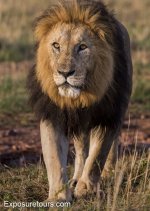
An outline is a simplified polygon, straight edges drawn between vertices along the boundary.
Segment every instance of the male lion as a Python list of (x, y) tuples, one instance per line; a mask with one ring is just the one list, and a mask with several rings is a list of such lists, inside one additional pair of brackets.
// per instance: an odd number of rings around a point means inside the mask
[[(35, 27), (35, 36), (38, 44), (35, 68), (30, 73), (28, 79), (28, 85), (30, 93), (30, 100), (34, 110), (40, 120), (40, 127), (42, 147), (45, 164), (47, 169), (49, 185), (49, 195), (48, 200), (71, 200), (71, 191), (74, 187), (74, 196), (78, 198), (94, 191), (102, 171), (104, 176), (109, 173), (117, 154), (117, 141), (128, 104), (131, 92), (132, 76), (132, 66), (130, 54), (130, 43), (127, 31), (123, 25), (119, 23), (111, 13), (107, 9), (101, 1), (97, 0), (92, 0), (88, 1), (84, 0), (59, 0), (51, 3), (50, 7), (42, 16), (37, 19)], [(66, 170), (69, 140), (73, 140), (76, 154), (75, 163), (75, 170), (72, 180), (68, 183)]]

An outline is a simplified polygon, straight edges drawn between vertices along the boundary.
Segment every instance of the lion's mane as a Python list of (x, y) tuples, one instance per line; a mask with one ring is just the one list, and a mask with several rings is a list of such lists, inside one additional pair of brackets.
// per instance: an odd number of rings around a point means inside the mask
[[(82, 94), (80, 98), (76, 100), (59, 97), (54, 85), (48, 85), (51, 87), (48, 91), (47, 74), (45, 73), (48, 69), (48, 65), (46, 52), (42, 54), (41, 61), (37, 61), (42, 69), (40, 74), (36, 64), (28, 76), (28, 86), (31, 104), (39, 119), (50, 119), (53, 124), (60, 124), (67, 133), (77, 133), (83, 130), (87, 130), (101, 124), (102, 127), (116, 128), (120, 125), (127, 107), (129, 98), (131, 91), (131, 80), (129, 80), (130, 73), (128, 73), (127, 60), (124, 47), (123, 35), (118, 23), (114, 17), (100, 1), (88, 1), (84, 0), (78, 1), (64, 1), (57, 1), (51, 5), (49, 9), (45, 11), (43, 15), (36, 20), (35, 29), (35, 35), (37, 42), (37, 49), (39, 46), (40, 42), (44, 42), (44, 38), (52, 27), (58, 22), (73, 23), (79, 22), (88, 25), (93, 32), (101, 39), (104, 41), (106, 50), (102, 47), (103, 53), (103, 61), (100, 65), (104, 72), (104, 77), (107, 69), (112, 67), (113, 75), (111, 79), (111, 83), (109, 82), (107, 89), (104, 94), (99, 96), (98, 89), (90, 87), (87, 95), (87, 92)], [(110, 51), (113, 56), (112, 66), (110, 67), (107, 61)], [(92, 81), (92, 84), (100, 87), (99, 80), (99, 74), (94, 77), (96, 81)]]

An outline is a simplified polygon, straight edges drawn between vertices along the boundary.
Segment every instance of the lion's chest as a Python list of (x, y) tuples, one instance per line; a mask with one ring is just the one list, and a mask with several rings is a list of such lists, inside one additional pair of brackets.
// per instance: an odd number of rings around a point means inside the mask
[(91, 117), (89, 113), (86, 109), (80, 109), (82, 110), (68, 111), (66, 112), (65, 117), (65, 130), (68, 136), (71, 136), (75, 134), (76, 135), (78, 135), (82, 133), (88, 133), (88, 132), (90, 129)]

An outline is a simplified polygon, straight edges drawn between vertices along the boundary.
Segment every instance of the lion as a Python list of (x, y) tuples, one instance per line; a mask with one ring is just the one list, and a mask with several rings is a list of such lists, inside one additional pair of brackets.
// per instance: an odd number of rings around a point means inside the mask
[[(47, 171), (49, 184), (49, 195), (47, 200), (60, 200), (71, 201), (73, 195), (78, 198), (83, 197), (94, 192), (101, 177), (109, 175), (113, 168), (117, 157), (117, 151), (118, 139), (131, 94), (132, 86), (132, 64), (130, 52), (130, 42), (128, 33), (126, 29), (114, 16), (100, 0), (92, 0), (88, 1), (84, 0), (58, 0), (51, 3), (49, 8), (36, 20), (35, 27), (35, 38), (37, 42), (36, 63), (28, 78), (28, 86), (30, 97), (30, 102), (40, 122), (40, 130), (43, 156)], [(74, 174), (71, 180), (68, 180), (67, 173), (67, 164), (68, 150), (70, 141), (74, 141), (75, 155), (75, 167)]]

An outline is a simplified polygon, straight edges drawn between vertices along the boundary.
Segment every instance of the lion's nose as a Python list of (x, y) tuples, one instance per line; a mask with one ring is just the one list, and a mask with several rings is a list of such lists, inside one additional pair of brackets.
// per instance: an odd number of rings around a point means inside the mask
[(74, 75), (75, 71), (75, 70), (64, 71), (62, 70), (63, 71), (58, 70), (58, 72), (59, 74), (64, 76), (66, 78), (70, 76)]

